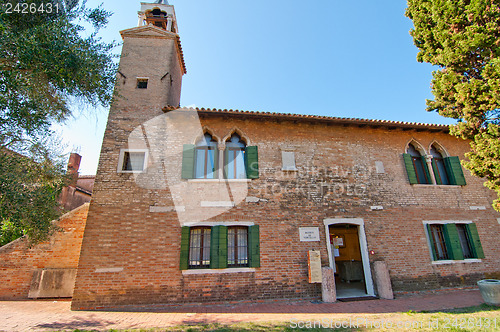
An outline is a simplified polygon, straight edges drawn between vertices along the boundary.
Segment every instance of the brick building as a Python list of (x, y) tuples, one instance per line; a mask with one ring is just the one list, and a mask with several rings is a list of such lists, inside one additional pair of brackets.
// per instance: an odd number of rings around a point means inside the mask
[(310, 250), (319, 251), (322, 265), (336, 269), (337, 296), (376, 295), (378, 291), (372, 273), (374, 262), (384, 262), (389, 272), (393, 291), (401, 292), (472, 285), (481, 278), (500, 274), (499, 215), (490, 207), (494, 195), (459, 165), (469, 144), (449, 135), (447, 126), (416, 123), (228, 110), (179, 108), (182, 77), (186, 72), (174, 9), (165, 0), (154, 3), (141, 3), (139, 26), (122, 31), (123, 44), (117, 86), (120, 97), (111, 106), (83, 240), (72, 303), (72, 309), (94, 309), (118, 305), (137, 304), (230, 301), (282, 298), (318, 299), (321, 295), (321, 284), (309, 283), (307, 258)]

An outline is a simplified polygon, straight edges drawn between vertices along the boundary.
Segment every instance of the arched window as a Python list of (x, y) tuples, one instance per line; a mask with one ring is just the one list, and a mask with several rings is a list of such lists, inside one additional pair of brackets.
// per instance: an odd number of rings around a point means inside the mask
[(167, 13), (157, 8), (156, 8), (151, 11), (146, 12), (146, 20), (147, 24), (151, 24), (161, 28), (165, 30), (167, 27), (167, 22), (168, 20)]
[(211, 179), (216, 178), (217, 160), (217, 143), (210, 134), (206, 133), (196, 144), (195, 165), (195, 178), (206, 179)]
[(446, 185), (450, 184), (449, 177), (446, 168), (443, 155), (442, 155), (435, 144), (433, 144), (430, 149), (430, 152), (433, 158), (432, 161), (432, 166), (436, 182), (436, 184), (441, 184)]
[(244, 156), (246, 144), (244, 143), (239, 135), (235, 133), (226, 141), (226, 145), (224, 159), (224, 174), (227, 179), (242, 179), (246, 178), (245, 161)]
[(421, 184), (431, 184), (429, 173), (426, 161), (424, 156), (416, 149), (414, 145), (410, 143), (408, 146), (406, 155), (404, 154), (405, 163), (409, 179), (412, 184), (416, 183)]

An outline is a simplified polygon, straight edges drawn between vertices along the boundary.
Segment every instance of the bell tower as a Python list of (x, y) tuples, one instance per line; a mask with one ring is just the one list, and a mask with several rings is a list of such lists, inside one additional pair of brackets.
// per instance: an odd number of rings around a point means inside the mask
[[(167, 225), (175, 222), (174, 214), (160, 217), (150, 212), (150, 207), (158, 198), (170, 204), (171, 197), (168, 190), (140, 187), (134, 177), (154, 178), (154, 171), (147, 168), (156, 162), (151, 156), (149, 143), (134, 143), (129, 140), (136, 127), (145, 132), (145, 123), (162, 115), (168, 110), (179, 107), (182, 81), (182, 77), (186, 72), (174, 7), (165, 0), (153, 1), (141, 3), (138, 26), (120, 32), (123, 42), (122, 51), (116, 81), (114, 98), (111, 105), (101, 150), (92, 199), (87, 218), (79, 260), (79, 269), (74, 288), (72, 307), (76, 309), (97, 307), (102, 305), (138, 303), (136, 297), (150, 301), (161, 301), (164, 291), (158, 286), (167, 284), (172, 276), (165, 272), (169, 265), (174, 265), (178, 258), (169, 262), (162, 249), (145, 249), (149, 244), (175, 243), (178, 234), (168, 231)], [(159, 282), (152, 277), (159, 275), (163, 279)]]
[(178, 29), (174, 6), (168, 4), (167, 0), (158, 0), (154, 2), (142, 2), (138, 15), (139, 19), (137, 27), (120, 31), (123, 42), (117, 81), (117, 96), (115, 106), (120, 107), (138, 106), (157, 109), (152, 115), (159, 115), (164, 107), (179, 107), (182, 81), (182, 77), (186, 70)]

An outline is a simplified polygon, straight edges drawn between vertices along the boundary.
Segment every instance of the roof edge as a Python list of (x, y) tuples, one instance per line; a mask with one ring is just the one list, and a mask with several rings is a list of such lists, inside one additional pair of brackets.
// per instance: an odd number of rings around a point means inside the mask
[[(288, 113), (278, 113), (254, 111), (246, 111), (227, 109), (203, 108), (188, 108), (186, 109), (194, 110), (201, 114), (212, 115), (219, 115), (243, 117), (263, 118), (278, 119), (294, 121), (308, 121), (332, 123), (342, 125), (366, 126), (375, 127), (380, 127), (408, 129), (424, 130), (449, 132), (449, 125), (411, 122), (371, 119), (355, 118), (335, 117), (312, 115), (308, 115)], [(166, 106), (163, 111), (170, 111), (171, 107)]]

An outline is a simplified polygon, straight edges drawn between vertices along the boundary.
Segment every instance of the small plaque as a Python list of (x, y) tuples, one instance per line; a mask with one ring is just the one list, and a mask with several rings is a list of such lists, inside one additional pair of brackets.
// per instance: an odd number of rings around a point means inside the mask
[(308, 254), (308, 261), (309, 279), (309, 283), (321, 283), (322, 281), (321, 259), (320, 255), (320, 251), (309, 251)]
[(319, 232), (319, 228), (317, 227), (302, 227), (300, 228), (299, 229), (300, 237), (300, 241), (310, 241), (308, 242), (315, 241), (320, 241)]

